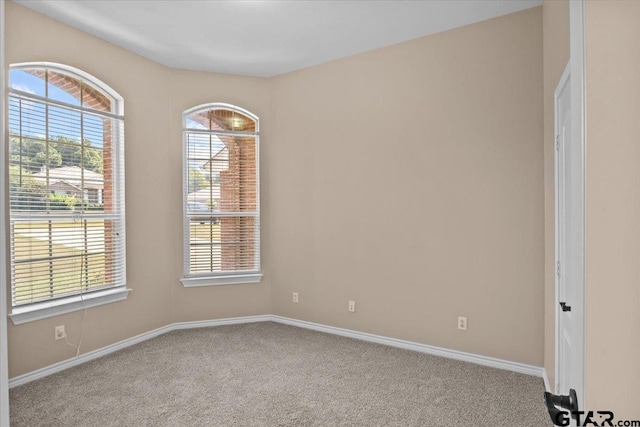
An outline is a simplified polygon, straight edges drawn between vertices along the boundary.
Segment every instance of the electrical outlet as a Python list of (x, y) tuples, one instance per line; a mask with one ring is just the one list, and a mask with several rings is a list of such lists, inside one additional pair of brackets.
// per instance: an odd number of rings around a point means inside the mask
[(351, 312), (355, 312), (356, 310), (356, 304), (354, 300), (349, 300), (348, 303), (348, 311)]
[(293, 303), (298, 303), (299, 301), (299, 296), (298, 292), (293, 292)]
[(65, 326), (63, 325), (59, 325), (61, 326), (56, 326), (54, 330), (54, 336), (55, 340), (61, 340), (66, 338)]
[(461, 330), (467, 330), (467, 318), (465, 317), (458, 317), (458, 329)]

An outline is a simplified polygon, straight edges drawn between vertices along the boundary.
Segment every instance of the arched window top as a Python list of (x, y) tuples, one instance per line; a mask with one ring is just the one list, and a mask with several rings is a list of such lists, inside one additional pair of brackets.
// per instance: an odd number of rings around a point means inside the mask
[(258, 117), (250, 112), (237, 106), (221, 103), (213, 103), (211, 104), (205, 104), (195, 107), (184, 112), (184, 124), (186, 129), (195, 130), (203, 130), (233, 132), (243, 132), (258, 133)]
[(27, 63), (12, 64), (10, 68), (9, 81), (11, 90), (18, 93), (22, 92), (29, 95), (48, 99), (81, 108), (119, 116), (123, 116), (123, 99), (116, 91), (98, 79), (81, 70), (66, 65), (43, 62)]

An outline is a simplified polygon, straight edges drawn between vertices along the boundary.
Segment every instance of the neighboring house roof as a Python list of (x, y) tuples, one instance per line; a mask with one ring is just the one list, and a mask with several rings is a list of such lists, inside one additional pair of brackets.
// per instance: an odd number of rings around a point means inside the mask
[(210, 188), (209, 187), (187, 194), (187, 201), (192, 202), (206, 203), (210, 200), (220, 200), (220, 190), (219, 186), (214, 186)]
[(79, 193), (82, 191), (81, 188), (75, 185), (69, 184), (68, 182), (64, 181), (56, 181), (58, 182), (52, 183), (47, 187), (51, 190), (66, 191), (71, 191), (75, 193)]
[(47, 174), (49, 178), (49, 186), (62, 182), (75, 187), (79, 188), (83, 186), (86, 189), (102, 189), (104, 185), (104, 180), (103, 175), (77, 166), (67, 166), (65, 167), (55, 168), (49, 169), (48, 174), (46, 170), (42, 170), (34, 175), (34, 180), (42, 182), (46, 182)]
[(202, 166), (202, 169), (210, 173), (224, 171), (228, 169), (229, 165), (228, 166), (229, 157), (228, 148), (224, 147)]

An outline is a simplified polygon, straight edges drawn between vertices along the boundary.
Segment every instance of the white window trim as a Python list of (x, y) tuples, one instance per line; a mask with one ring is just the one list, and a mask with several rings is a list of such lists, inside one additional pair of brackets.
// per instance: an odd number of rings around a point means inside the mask
[[(260, 145), (259, 122), (258, 116), (243, 108), (228, 103), (209, 103), (196, 106), (183, 112), (182, 120), (183, 124), (182, 134), (183, 138), (182, 154), (183, 160), (183, 276), (180, 280), (185, 288), (198, 287), (259, 283), (263, 276), (261, 272), (260, 235), (260, 220), (261, 216), (260, 203)], [(193, 274), (189, 274), (190, 259), (189, 254), (189, 219), (186, 214), (188, 197), (188, 183), (184, 176), (184, 171), (188, 169), (186, 130), (186, 119), (188, 115), (196, 111), (214, 108), (221, 108), (238, 112), (254, 120), (256, 124), (254, 135), (256, 139), (256, 208), (257, 235), (255, 253), (256, 262), (259, 270), (238, 273), (229, 271)]]
[(195, 287), (238, 284), (246, 284), (259, 283), (263, 276), (261, 273), (253, 273), (249, 274), (227, 275), (204, 276), (202, 277), (194, 276), (181, 278), (181, 282), (184, 287)]
[[(97, 291), (35, 303), (24, 306), (12, 307), (9, 317), (16, 326), (21, 324), (69, 313), (114, 302), (125, 300), (131, 290), (124, 285)], [(31, 67), (44, 67), (79, 77), (84, 81), (112, 97), (115, 103), (112, 115), (124, 117), (124, 104), (123, 99), (117, 92), (100, 80), (86, 72), (71, 66), (47, 62), (31, 62), (11, 64), (10, 68)], [(126, 218), (124, 202), (125, 198), (122, 194), (122, 217), (123, 227), (122, 231), (123, 247), (123, 256), (126, 260)], [(116, 169), (115, 176), (120, 176), (122, 191), (124, 191), (124, 174)], [(124, 152), (120, 152), (120, 147), (118, 143), (114, 148), (114, 154), (119, 157), (124, 156)], [(126, 262), (124, 261), (123, 269), (126, 282)], [(115, 168), (121, 168), (120, 162), (116, 162)], [(5, 143), (9, 143), (8, 137)], [(11, 214), (7, 212), (7, 218)]]
[(33, 304), (22, 307), (13, 308), (12, 312), (9, 316), (14, 324), (18, 325), (29, 322), (56, 316), (97, 306), (119, 301), (126, 299), (131, 289), (122, 286), (115, 288), (111, 288), (99, 291), (62, 298)]
[[(4, 171), (5, 156), (4, 151), (5, 144), (0, 142), (0, 162), (3, 172), (0, 176), (0, 225), (0, 256), (0, 426), (9, 426), (10, 420), (8, 373), (8, 334), (7, 321), (8, 301), (7, 276), (6, 239), (7, 209), (5, 196), (8, 189)], [(6, 105), (5, 72), (5, 61), (4, 57), (5, 41), (5, 3), (0, 1), (0, 139), (5, 140), (5, 111)]]

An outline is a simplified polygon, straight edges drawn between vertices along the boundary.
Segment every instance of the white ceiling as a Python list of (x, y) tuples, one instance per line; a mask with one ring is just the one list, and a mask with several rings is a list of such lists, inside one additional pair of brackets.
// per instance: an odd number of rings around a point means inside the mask
[(370, 50), (533, 7), (540, 5), (543, 0), (459, 0), (331, 1), (309, 0), (286, 1), (262, 0), (242, 1), (184, 0), (180, 1), (136, 0), (119, 1), (107, 0), (80, 1), (76, 0), (51, 0), (47, 1), (13, 0), (17, 3), (71, 25), (165, 65), (177, 68), (256, 76), (273, 76)]

